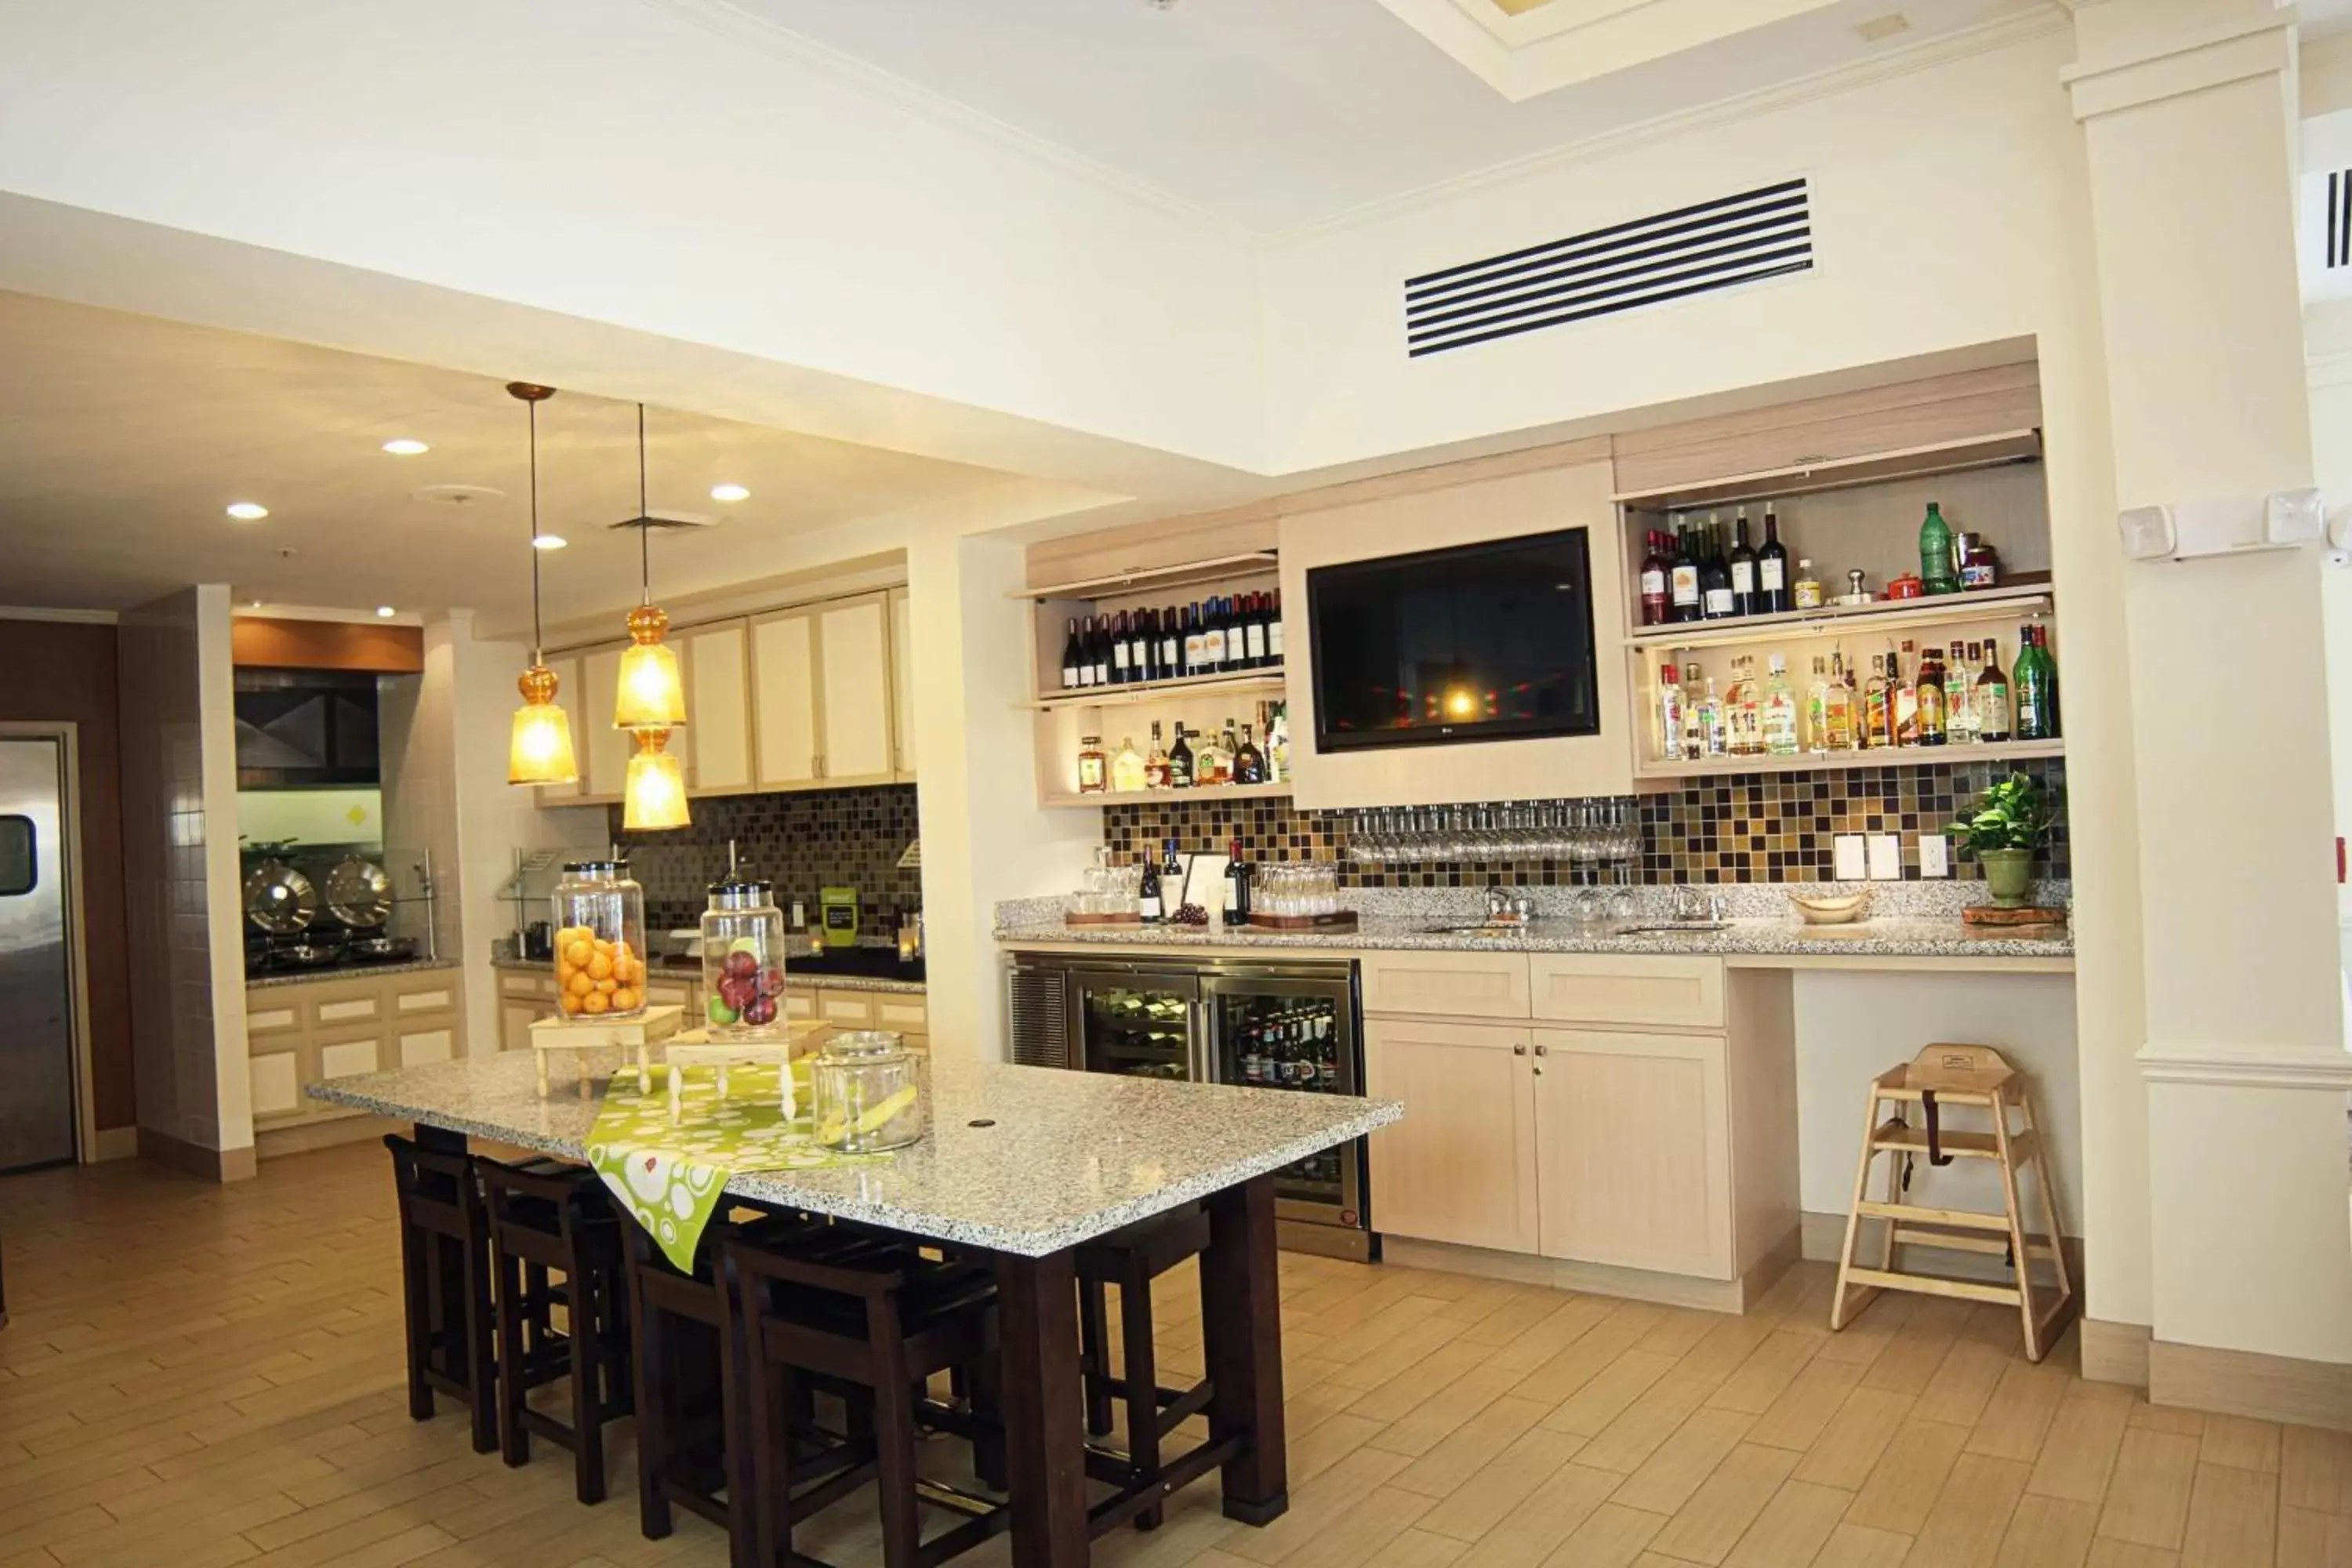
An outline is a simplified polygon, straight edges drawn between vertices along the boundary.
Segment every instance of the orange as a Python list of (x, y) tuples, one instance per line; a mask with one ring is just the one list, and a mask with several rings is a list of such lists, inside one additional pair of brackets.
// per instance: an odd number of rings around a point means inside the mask
[(583, 1000), (579, 995), (566, 992), (560, 999), (564, 1013), (576, 1015), (582, 1010)]
[(609, 998), (601, 992), (592, 992), (581, 998), (581, 1010), (589, 1015), (598, 1015), (605, 1013), (610, 1005)]
[(609, 996), (618, 989), (618, 983), (614, 979), (607, 977), (596, 980), (593, 983), (594, 991)]
[(563, 947), (562, 953), (565, 962), (576, 967), (585, 965), (593, 955), (593, 949), (588, 942), (576, 937)]
[(615, 961), (600, 952), (591, 958), (587, 965), (587, 972), (593, 979), (602, 981), (615, 973)]
[(593, 949), (595, 953), (609, 956), (614, 952), (614, 943), (603, 939), (595, 939), (593, 943)]
[(639, 1006), (639, 997), (635, 990), (623, 986), (615, 990), (611, 996), (611, 1006), (616, 1011), (630, 1011)]
[(630, 957), (616, 956), (614, 967), (614, 975), (625, 984), (635, 984), (642, 981), (644, 974), (644, 966), (641, 962)]
[(578, 995), (585, 995), (593, 991), (595, 983), (584, 971), (578, 971), (573, 973), (567, 984), (568, 994)]

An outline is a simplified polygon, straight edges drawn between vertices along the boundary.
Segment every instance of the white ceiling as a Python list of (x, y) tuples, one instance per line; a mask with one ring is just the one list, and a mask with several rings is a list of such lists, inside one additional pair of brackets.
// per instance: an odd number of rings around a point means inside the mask
[[(227, 582), (244, 601), (432, 612), (463, 606), (507, 626), (529, 616), (527, 414), (499, 380), (0, 291), (0, 542), (7, 563), (0, 599), (16, 605), (119, 610), (196, 582)], [(715, 591), (772, 574), (763, 563), (788, 537), (997, 489), (1012, 481), (992, 470), (656, 408), (647, 412), (651, 507), (719, 519), (709, 531), (652, 537), (654, 584), (662, 597)], [(539, 409), (541, 525), (571, 543), (542, 557), (549, 624), (635, 602), (637, 536), (608, 526), (638, 512), (635, 405), (562, 392)], [(415, 500), (415, 491), (445, 485), (485, 487), (504, 493), (461, 506)], [(267, 520), (236, 522), (223, 509), (239, 500), (268, 506)], [(394, 437), (426, 441), (429, 453), (398, 458), (380, 449)], [(720, 481), (747, 486), (750, 499), (721, 505), (708, 493)]]
[[(1165, 11), (1139, 0), (896, 0), (887, 5), (831, 0), (695, 0), (727, 5), (1258, 232), (1280, 234), (1361, 206), (1681, 110), (1784, 83), (2007, 16), (2056, 14), (2050, 0), (1846, 0), (1606, 76), (1513, 103), (1376, 0), (1177, 0)], [(1881, 43), (1865, 42), (1860, 26), (1899, 11), (1910, 26)]]

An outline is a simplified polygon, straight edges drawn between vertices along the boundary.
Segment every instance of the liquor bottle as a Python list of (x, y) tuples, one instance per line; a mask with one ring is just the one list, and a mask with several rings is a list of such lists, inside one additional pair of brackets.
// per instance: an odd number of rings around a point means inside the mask
[(1684, 691), (1679, 682), (1676, 665), (1669, 658), (1661, 668), (1656, 702), (1658, 756), (1662, 761), (1672, 761), (1682, 754), (1686, 720)]
[[(1730, 753), (1730, 723), (1726, 701), (1717, 691), (1714, 679), (1711, 676), (1706, 679), (1697, 710), (1701, 733), (1701, 754), (1706, 758), (1719, 758)], [(1685, 672), (1695, 676), (1697, 668), (1695, 664)]]
[(2011, 686), (2015, 739), (2021, 741), (2045, 741), (2058, 738), (2060, 731), (2058, 673), (2054, 660), (2046, 649), (2045, 628), (2035, 624), (2021, 627), (2021, 646), (2014, 663)]
[(1906, 639), (1902, 645), (1899, 655), (1889, 655), (1890, 702), (1890, 739), (1896, 747), (1916, 746), (1918, 742), (1918, 699), (1916, 677), (1916, 644)]
[(1947, 743), (1948, 708), (1945, 685), (1946, 673), (1942, 648), (1931, 646), (1924, 648), (1917, 669), (1916, 690), (1918, 743), (1923, 746), (1941, 746)]
[(1244, 722), (1242, 729), (1241, 742), (1234, 757), (1233, 782), (1238, 784), (1262, 784), (1267, 783), (1264, 755), (1255, 745), (1252, 726)]
[(1746, 616), (1758, 613), (1757, 558), (1749, 541), (1747, 510), (1743, 505), (1736, 513), (1734, 542), (1728, 557), (1728, 568), (1734, 616)]
[(1134, 679), (1131, 673), (1131, 633), (1128, 612), (1121, 610), (1113, 619), (1111, 636), (1111, 683), (1117, 685), (1128, 684)]
[(1249, 921), (1250, 906), (1248, 879), (1250, 868), (1244, 858), (1238, 838), (1229, 841), (1229, 856), (1223, 877), (1223, 924), (1230, 926), (1245, 925)]
[(1641, 624), (1645, 626), (1664, 624), (1668, 618), (1671, 603), (1668, 580), (1671, 565), (1664, 550), (1660, 531), (1649, 530), (1645, 536), (1645, 552), (1640, 573), (1641, 606)]
[(1696, 761), (1706, 755), (1706, 734), (1701, 707), (1700, 667), (1694, 662), (1684, 666), (1682, 685), (1683, 698), (1683, 721), (1680, 755), (1684, 760)]
[(1930, 595), (1959, 592), (1959, 583), (1954, 561), (1954, 543), (1952, 531), (1941, 515), (1938, 503), (1930, 500), (1920, 529), (1918, 542), (1924, 591)]
[(1150, 790), (1166, 789), (1169, 784), (1169, 758), (1162, 742), (1162, 729), (1160, 721), (1153, 720), (1150, 730), (1150, 748), (1145, 758), (1145, 787)]
[(1142, 866), (1139, 888), (1139, 904), (1141, 919), (1145, 923), (1153, 924), (1160, 923), (1164, 917), (1163, 890), (1159, 868), (1148, 852), (1139, 857)]
[(1981, 658), (1980, 646), (1971, 641), (1953, 644), (1950, 665), (1945, 675), (1947, 743), (1956, 745), (1974, 743), (1979, 738), (1979, 721), (1975, 704), (1973, 671)]
[(1697, 621), (1703, 617), (1699, 560), (1696, 542), (1686, 519), (1678, 515), (1673, 519), (1674, 552), (1669, 563), (1669, 587), (1671, 619), (1677, 623)]
[(1793, 607), (1787, 551), (1779, 539), (1776, 510), (1769, 502), (1763, 516), (1764, 540), (1756, 555), (1758, 613), (1779, 614)]
[(1285, 657), (1285, 637), (1280, 589), (1272, 592), (1267, 618), (1267, 650), (1270, 664), (1278, 668), (1283, 664)]
[(1871, 672), (1863, 692), (1863, 729), (1859, 739), (1864, 749), (1880, 749), (1894, 745), (1892, 705), (1892, 686), (1883, 656), (1872, 655)]
[(1076, 689), (1080, 685), (1080, 668), (1081, 653), (1078, 634), (1078, 620), (1073, 616), (1066, 623), (1067, 629), (1061, 662), (1061, 686), (1064, 690)]
[(1082, 736), (1082, 745), (1077, 756), (1078, 793), (1104, 793), (1108, 788), (1108, 759), (1101, 748), (1100, 737), (1093, 735)]
[(1711, 513), (1703, 534), (1704, 542), (1700, 568), (1700, 582), (1704, 618), (1710, 620), (1731, 617), (1735, 612), (1735, 603), (1727, 558), (1720, 539), (1719, 521)]
[(1179, 608), (1172, 605), (1165, 607), (1157, 622), (1160, 642), (1157, 667), (1160, 679), (1172, 679), (1183, 675), (1181, 623)]
[(1236, 782), (1234, 773), (1238, 764), (1239, 748), (1238, 733), (1234, 719), (1228, 715), (1222, 732), (1220, 749), (1225, 761), (1227, 772), (1227, 783)]
[(1229, 783), (1229, 758), (1220, 752), (1215, 731), (1208, 731), (1196, 736), (1198, 743), (1193, 747), (1192, 775), (1195, 787), (1216, 787)]
[(1259, 727), (1265, 739), (1264, 749), (1265, 782), (1277, 784), (1289, 776), (1288, 742), (1286, 703), (1261, 701), (1258, 705)]
[(1816, 754), (1824, 754), (1830, 750), (1828, 743), (1830, 686), (1825, 658), (1816, 655), (1811, 658), (1811, 679), (1804, 709), (1804, 742), (1806, 749)]
[(2006, 742), (2013, 737), (2010, 682), (1998, 662), (1998, 639), (1987, 640), (1982, 668), (1975, 679), (1975, 701), (1978, 717), (1978, 737), (1984, 742)]
[(1787, 676), (1785, 657), (1776, 652), (1769, 656), (1767, 679), (1760, 703), (1760, 733), (1765, 752), (1777, 756), (1795, 756), (1801, 752), (1797, 703)]
[(1252, 607), (1245, 632), (1247, 662), (1250, 668), (1265, 668), (1271, 662), (1269, 648), (1269, 616), (1265, 597), (1263, 594), (1253, 594), (1250, 597)]
[(1831, 685), (1826, 702), (1826, 749), (1832, 753), (1852, 752), (1859, 746), (1859, 698), (1843, 655), (1840, 651), (1832, 656)]
[(1146, 786), (1146, 764), (1142, 754), (1136, 750), (1131, 737), (1123, 737), (1121, 748), (1112, 760), (1110, 771), (1112, 791), (1118, 793), (1141, 792)]
[(1097, 687), (1107, 687), (1112, 683), (1111, 617), (1106, 614), (1096, 617), (1096, 629), (1092, 652), (1094, 672), (1092, 684)]
[(1732, 683), (1726, 697), (1729, 752), (1734, 755), (1749, 756), (1762, 754), (1764, 749), (1760, 709), (1760, 698), (1750, 656), (1741, 656), (1735, 663)]
[(1174, 725), (1174, 740), (1168, 756), (1169, 770), (1168, 786), (1172, 789), (1186, 789), (1193, 786), (1193, 754), (1188, 743), (1185, 728), (1180, 719)]

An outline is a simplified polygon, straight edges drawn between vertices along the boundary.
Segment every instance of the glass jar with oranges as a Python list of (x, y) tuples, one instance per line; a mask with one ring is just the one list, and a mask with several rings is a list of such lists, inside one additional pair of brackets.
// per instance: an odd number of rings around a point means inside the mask
[(554, 965), (562, 1011), (568, 1020), (635, 1016), (644, 1011), (646, 972), (644, 896), (641, 885), (630, 879), (626, 861), (568, 862), (552, 895)]

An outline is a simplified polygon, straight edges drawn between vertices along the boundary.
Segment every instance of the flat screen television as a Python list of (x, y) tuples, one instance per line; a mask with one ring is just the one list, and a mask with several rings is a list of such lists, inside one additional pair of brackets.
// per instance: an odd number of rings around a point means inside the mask
[(1600, 733), (1588, 531), (1578, 528), (1310, 569), (1307, 575), (1318, 750), (1327, 752)]

